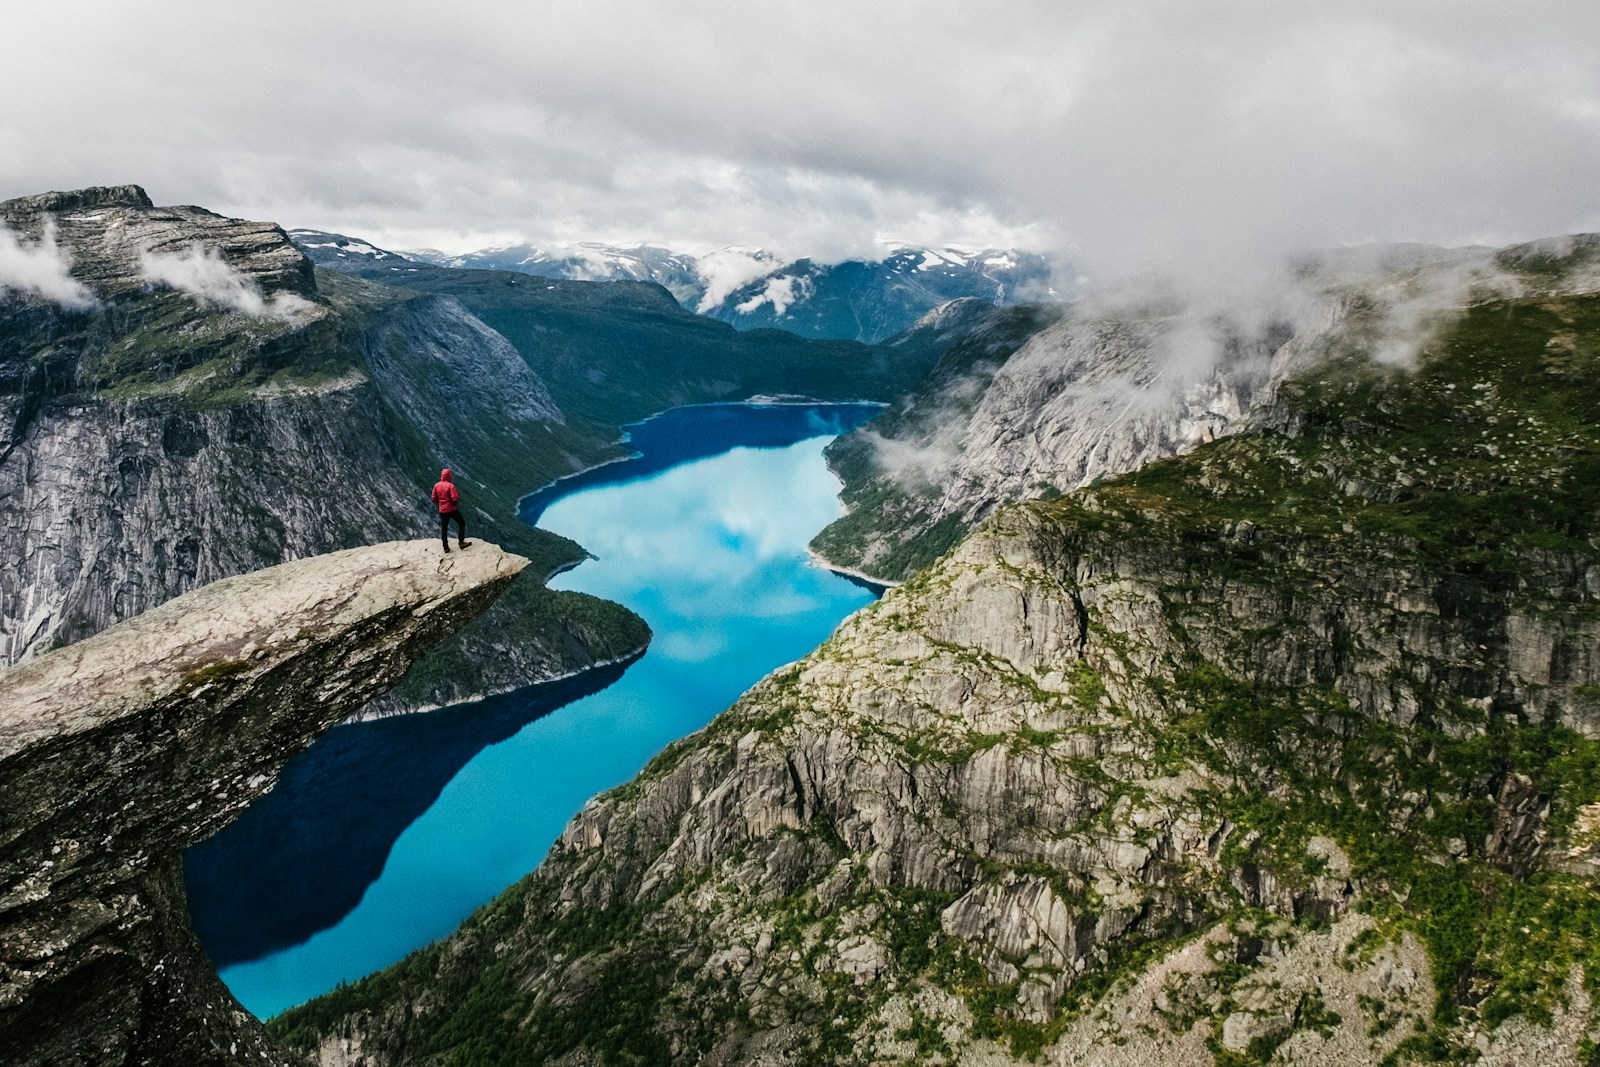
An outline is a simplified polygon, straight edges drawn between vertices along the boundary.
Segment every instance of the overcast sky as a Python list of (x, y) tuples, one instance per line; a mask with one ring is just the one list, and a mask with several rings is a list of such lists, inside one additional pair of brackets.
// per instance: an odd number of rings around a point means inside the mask
[(832, 259), (870, 252), (876, 240), (1022, 246), (1063, 253), (1092, 268), (1173, 259), (1213, 269), (1286, 250), (1375, 241), (1502, 242), (1600, 227), (1600, 3), (1448, 0), (1079, 3), (715, 0), (463, 3), (351, 0), (135, 3), (8, 0), (0, 11), (0, 196), (136, 181), (159, 203), (197, 203), (228, 214), (346, 232), (399, 248), (432, 245), (456, 252), (507, 239), (662, 243), (695, 251), (732, 244)]

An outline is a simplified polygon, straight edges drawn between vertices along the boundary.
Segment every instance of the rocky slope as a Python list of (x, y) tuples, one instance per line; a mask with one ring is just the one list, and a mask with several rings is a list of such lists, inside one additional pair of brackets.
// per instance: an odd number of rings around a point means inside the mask
[(760, 395), (796, 395), (822, 400), (890, 400), (911, 389), (939, 357), (925, 349), (864, 345), (851, 341), (813, 341), (770, 328), (745, 331), (686, 310), (659, 284), (630, 281), (601, 282), (540, 278), (510, 271), (442, 268), (418, 263), (404, 268), (363, 255), (329, 256), (326, 248), (312, 248), (329, 268), (386, 284), (453, 298), (512, 343), (572, 420), (605, 436), (620, 426), (673, 406), (716, 401), (736, 401)]
[[(515, 522), (514, 500), (529, 487), (615, 452), (604, 438), (573, 429), (513, 347), (451, 299), (391, 290), (337, 275), (318, 279), (308, 261), (274, 225), (222, 218), (197, 207), (157, 208), (136, 186), (29, 197), (0, 204), (0, 219), (44, 257), (51, 249), (87, 299), (64, 304), (34, 292), (0, 294), (0, 529), (14, 554), (0, 574), (0, 663), (70, 642), (211, 580), (313, 553), (426, 532), (431, 522), (426, 495), (439, 466), (459, 469), (473, 526), (528, 553), (544, 572), (583, 558), (579, 547)], [(434, 704), (555, 675), (636, 649), (647, 637), (640, 620), (592, 598), (549, 592), (529, 582), (389, 702), (392, 707)]]
[(1499, 295), (1586, 293), (1600, 288), (1595, 237), (1577, 237), (1498, 250), (1479, 248), (1448, 250), (1408, 246), (1329, 256), (1303, 264), (1273, 291), (1194, 301), (1157, 293), (1109, 305), (1104, 301), (1081, 304), (1069, 317), (1034, 333), (999, 360), (965, 361), (930, 377), (887, 418), (833, 445), (829, 457), (847, 484), (843, 496), (853, 513), (815, 541), (818, 551), (838, 564), (894, 581), (923, 566), (1001, 504), (1065, 492), (1185, 451), (1249, 424), (1248, 414), (1271, 402), (1279, 381), (1331, 351), (1363, 344), (1387, 362), (1409, 362), (1437, 316), (1449, 317), (1471, 302)]
[(444, 560), (427, 540), (384, 544), (311, 558), (207, 585), (85, 640), (0, 671), (0, 1047), (10, 1065), (292, 1064), (227, 992), (189, 929), (180, 858), (183, 848), (210, 835), (272, 786), (279, 767), (321, 732), (400, 679), (415, 658), (482, 612), (529, 562), (485, 542)]
[(327, 1064), (476, 1063), (1173, 1063), (1588, 1062), (1600, 1033), (1593, 1001), (1600, 919), (1592, 888), (1600, 867), (1600, 296), (1533, 296), (1482, 302), (1425, 345), (1414, 367), (1384, 364), (1382, 338), (1361, 336), (1285, 378), (1250, 427), (1092, 488), (997, 511), (953, 552), (850, 620), (813, 656), (768, 678), (702, 732), (668, 748), (636, 781), (593, 801), (572, 823), (544, 865), (442, 944), (275, 1021), (273, 1032)]
[(814, 537), (812, 549), (833, 563), (889, 581), (900, 580), (953, 546), (971, 527), (963, 513), (934, 514), (929, 498), (949, 475), (950, 460), (959, 447), (959, 434), (997, 373), (1016, 352), (1068, 314), (1064, 305), (1027, 305), (999, 310), (974, 299), (944, 304), (890, 344), (925, 345), (940, 353), (937, 364), (916, 388), (898, 400), (868, 427), (837, 439), (827, 448), (828, 463), (842, 481), (847, 514)]
[[(623, 248), (586, 242), (566, 248), (542, 249), (523, 243), (454, 256), (430, 250), (407, 253), (412, 260), (443, 267), (516, 272), (539, 277), (585, 281), (639, 281), (660, 285), (685, 307), (743, 330), (772, 328), (814, 339), (881, 343), (911, 328), (922, 315), (951, 300), (976, 299), (995, 307), (1054, 298), (1055, 271), (1047, 260), (1034, 253), (994, 249), (976, 251), (902, 246), (885, 249), (881, 258), (819, 263), (808, 258), (789, 262), (763, 250), (727, 249), (698, 258), (652, 245)], [(366, 270), (379, 263), (397, 272), (416, 266), (364, 242), (316, 231), (293, 231), (294, 238), (318, 263), (346, 269), (356, 263)]]

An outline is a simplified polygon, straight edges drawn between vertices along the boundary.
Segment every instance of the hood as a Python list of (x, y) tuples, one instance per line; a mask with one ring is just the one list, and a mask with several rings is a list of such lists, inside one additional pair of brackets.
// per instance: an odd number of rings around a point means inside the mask
[(446, 468), (446, 469), (441, 470), (440, 477), (441, 481), (448, 482), (452, 481), (453, 477), (451, 469)]

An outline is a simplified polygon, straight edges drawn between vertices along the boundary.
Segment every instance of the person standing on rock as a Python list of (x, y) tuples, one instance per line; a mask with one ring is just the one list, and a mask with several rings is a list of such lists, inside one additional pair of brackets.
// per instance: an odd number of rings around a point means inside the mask
[(466, 526), (464, 518), (459, 508), (460, 494), (453, 482), (453, 475), (451, 470), (447, 468), (441, 471), (440, 479), (433, 488), (431, 496), (439, 511), (441, 541), (445, 553), (449, 553), (448, 532), (450, 523), (454, 521), (458, 529), (458, 547), (464, 549), (472, 544), (465, 539)]

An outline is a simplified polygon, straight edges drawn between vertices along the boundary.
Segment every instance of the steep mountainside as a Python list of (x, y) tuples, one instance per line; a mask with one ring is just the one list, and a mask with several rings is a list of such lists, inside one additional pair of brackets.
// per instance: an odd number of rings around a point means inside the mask
[(282, 763), (327, 728), (399, 679), (417, 656), (482, 611), (529, 562), (488, 545), (443, 561), (424, 540), (371, 546), (300, 561), (211, 584), (94, 637), (0, 671), (0, 1050), (13, 1066), (148, 1067), (292, 1063), (225, 989), (189, 927), (180, 857), (182, 849), (214, 832), (273, 786)]
[(934, 513), (927, 498), (941, 479), (956, 441), (945, 439), (967, 420), (995, 375), (1013, 354), (1068, 313), (1062, 305), (1028, 305), (998, 309), (975, 300), (953, 302), (935, 310), (891, 344), (927, 345), (942, 354), (928, 376), (869, 426), (835, 440), (827, 450), (828, 463), (844, 483), (841, 494), (848, 512), (814, 537), (812, 548), (829, 561), (896, 582), (951, 548), (970, 528), (964, 516)]
[(833, 562), (893, 581), (910, 575), (1003, 503), (1065, 492), (1195, 447), (1247, 424), (1250, 412), (1271, 402), (1278, 383), (1297, 369), (1351, 345), (1367, 346), (1386, 362), (1408, 361), (1435, 319), (1488, 296), (1578, 293), (1600, 291), (1600, 239), (1580, 237), (1509, 248), (1448, 250), (1411, 246), (1322, 258), (1302, 266), (1289, 291), (1251, 298), (1246, 312), (1153, 298), (1130, 307), (1084, 307), (1030, 338), (999, 366), (959, 364), (929, 378), (889, 416), (834, 444), (829, 458), (846, 483), (843, 496), (852, 513), (816, 538), (815, 547)]
[(520, 273), (431, 267), (403, 268), (363, 258), (334, 264), (338, 269), (400, 287), (454, 298), (515, 345), (561, 407), (580, 425), (602, 427), (601, 433), (672, 406), (763, 395), (800, 395), (823, 400), (889, 400), (912, 388), (938, 358), (936, 353), (843, 341), (813, 342), (779, 330), (737, 331), (730, 326), (685, 310), (659, 285), (624, 281), (604, 283), (531, 278)]
[[(543, 573), (583, 558), (579, 547), (514, 520), (517, 493), (615, 452), (607, 439), (572, 428), (514, 348), (451, 299), (389, 289), (333, 274), (321, 280), (277, 226), (222, 218), (197, 207), (156, 208), (136, 186), (28, 198), (0, 203), (0, 221), (23, 235), (40, 261), (65, 260), (83, 295), (65, 303), (26, 291), (0, 294), (0, 524), (13, 557), (0, 573), (0, 663), (71, 642), (208, 581), (305, 555), (429, 531), (428, 487), (443, 464), (458, 468), (475, 531), (525, 551)], [(548, 677), (635, 650), (647, 638), (642, 622), (614, 604), (545, 590), (530, 580), (416, 677), (397, 701), (428, 704)]]
[[(661, 285), (683, 306), (744, 330), (774, 328), (811, 338), (880, 343), (910, 328), (923, 314), (951, 300), (977, 299), (996, 307), (1055, 297), (1053, 267), (1037, 254), (1004, 250), (968, 250), (895, 247), (880, 259), (821, 264), (809, 259), (786, 262), (763, 250), (732, 250), (699, 258), (655, 246), (620, 248), (590, 242), (560, 249), (542, 249), (525, 244), (491, 248), (457, 257), (427, 249), (398, 255), (348, 237), (311, 230), (293, 230), (290, 237), (319, 265), (343, 269), (383, 268), (400, 273), (424, 264), (450, 268), (516, 272), (537, 277), (581, 281), (638, 281)], [(739, 274), (727, 277), (725, 259), (737, 261)]]
[(1594, 998), (1600, 935), (1600, 455), (1600, 296), (1486, 300), (1426, 344), (1415, 365), (1385, 364), (1386, 338), (1360, 335), (1286, 377), (1248, 428), (1096, 486), (998, 511), (954, 551), (853, 618), (814, 655), (767, 678), (703, 732), (671, 746), (633, 782), (595, 800), (572, 823), (543, 867), (474, 917), (458, 934), (383, 973), (280, 1017), (272, 1031), (326, 1063), (789, 1063), (1360, 1064), (1473, 1059), (1485, 1064), (1588, 1063), (1600, 1033)]

